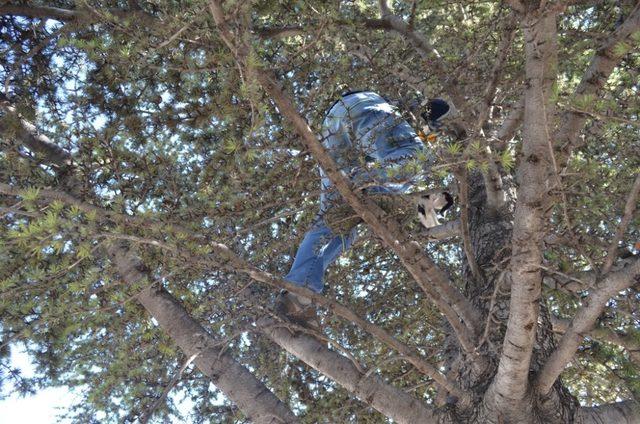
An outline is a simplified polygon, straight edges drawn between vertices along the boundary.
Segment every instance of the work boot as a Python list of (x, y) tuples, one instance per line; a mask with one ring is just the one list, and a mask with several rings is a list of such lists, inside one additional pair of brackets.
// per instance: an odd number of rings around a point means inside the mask
[(311, 300), (305, 297), (296, 295), (283, 289), (276, 298), (274, 308), (277, 315), (293, 323), (320, 332), (320, 324), (317, 315), (316, 308), (312, 305)]

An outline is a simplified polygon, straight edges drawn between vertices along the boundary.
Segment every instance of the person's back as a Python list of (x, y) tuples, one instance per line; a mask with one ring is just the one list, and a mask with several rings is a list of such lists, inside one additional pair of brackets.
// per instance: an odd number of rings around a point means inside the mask
[[(343, 159), (339, 151), (345, 148), (354, 148), (357, 157), (352, 159), (384, 162), (385, 159), (396, 159), (400, 156), (410, 156), (422, 149), (422, 143), (413, 130), (406, 122), (392, 105), (375, 92), (355, 92), (338, 100), (328, 112), (324, 120), (322, 128), (323, 143), (329, 150), (335, 160)], [(351, 164), (357, 165), (358, 161)]]

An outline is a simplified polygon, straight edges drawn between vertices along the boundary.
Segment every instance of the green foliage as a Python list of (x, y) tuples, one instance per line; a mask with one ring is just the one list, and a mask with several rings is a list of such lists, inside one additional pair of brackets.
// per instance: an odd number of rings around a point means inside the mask
[(624, 42), (618, 42), (614, 47), (613, 52), (615, 56), (621, 57), (631, 50), (631, 46), (628, 43)]
[(513, 155), (513, 152), (508, 149), (504, 149), (500, 155), (500, 163), (503, 168), (510, 171), (513, 170), (515, 163)]
[[(152, 405), (186, 359), (135, 301), (135, 294), (150, 281), (124, 285), (104, 249), (120, 241), (134, 247), (156, 278), (232, 353), (309, 422), (387, 422), (334, 383), (278, 349), (260, 335), (247, 331), (271, 302), (274, 291), (226, 268), (212, 253), (211, 242), (223, 242), (259, 268), (285, 276), (299, 243), (318, 211), (318, 165), (248, 72), (243, 72), (216, 33), (204, 0), (137, 2), (160, 25), (107, 12), (136, 2), (87, 2), (101, 14), (93, 24), (77, 22), (46, 41), (61, 24), (51, 21), (3, 16), (0, 43), (0, 79), (8, 94), (24, 118), (36, 122), (39, 131), (74, 156), (73, 170), (46, 165), (43, 154), (29, 151), (15, 140), (19, 122), (6, 118), (0, 138), (0, 181), (20, 189), (19, 196), (0, 195), (0, 362), (7, 364), (8, 348), (25, 347), (39, 369), (34, 379), (0, 371), (0, 381), (22, 393), (53, 385), (76, 387), (82, 394), (71, 414), (76, 422), (134, 422)], [(413, 24), (450, 64), (441, 76), (432, 61), (395, 33), (367, 28), (365, 21), (378, 18), (377, 2), (241, 1), (224, 1), (235, 31), (242, 32), (239, 14), (250, 9), (253, 33), (246, 63), (255, 72), (274, 72), (317, 135), (327, 107), (346, 89), (372, 89), (392, 99), (447, 95), (441, 81), (452, 81), (471, 104), (482, 104), (508, 11), (498, 2), (417, 1)], [(637, 126), (610, 119), (589, 119), (582, 144), (561, 175), (572, 228), (561, 235), (577, 237), (570, 246), (546, 246), (546, 266), (571, 275), (600, 264), (616, 230), (629, 189), (639, 168)], [(426, 359), (440, 366), (448, 329), (394, 256), (363, 228), (354, 248), (330, 269), (326, 293), (423, 352)], [(600, 42), (587, 35), (615, 30), (617, 2), (607, 1), (597, 6), (575, 4), (559, 20), (558, 80), (553, 86), (550, 102), (637, 122), (639, 110), (637, 72), (640, 31), (615, 46), (613, 54), (623, 58), (602, 94), (572, 95)], [(518, 32), (501, 76), (485, 138), (454, 141), (445, 136), (426, 146), (438, 159), (420, 186), (432, 188), (453, 185), (452, 169), (465, 165), (472, 173), (487, 171), (490, 159), (501, 166), (507, 188), (514, 191), (523, 134), (490, 158), (482, 153), (523, 91), (523, 40)], [(586, 404), (639, 394), (638, 366), (623, 348), (587, 339), (564, 376), (565, 385)], [(384, 379), (430, 403), (436, 394), (421, 375), (370, 336), (322, 311), (328, 335), (369, 369), (379, 370)], [(239, 413), (191, 365), (173, 391), (193, 400), (193, 417), (179, 417), (171, 395), (154, 416), (155, 421), (242, 422)], [(468, 290), (459, 239), (440, 242), (424, 242), (425, 249), (462, 289)], [(607, 308), (603, 323), (639, 339), (637, 313), (620, 305), (637, 303), (637, 291), (630, 290)], [(546, 292), (548, 310), (565, 318), (573, 317), (581, 301), (573, 294)], [(107, 217), (49, 197), (57, 189), (65, 189), (109, 212)], [(260, 30), (300, 25), (303, 35), (261, 38)], [(619, 247), (629, 248), (640, 239), (640, 219), (635, 215)], [(394, 1), (393, 10), (408, 21), (413, 2)], [(429, 156), (422, 154), (404, 170), (419, 171)], [(47, 6), (85, 10), (69, 1), (52, 1)], [(562, 205), (557, 204), (550, 227), (563, 222)], [(410, 221), (407, 228), (417, 235), (420, 224)]]

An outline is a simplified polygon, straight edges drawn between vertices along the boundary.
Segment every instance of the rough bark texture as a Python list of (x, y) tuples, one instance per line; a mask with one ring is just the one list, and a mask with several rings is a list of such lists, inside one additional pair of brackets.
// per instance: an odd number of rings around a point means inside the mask
[[(514, 227), (512, 239), (510, 312), (499, 367), (491, 391), (490, 399), (495, 402), (497, 408), (516, 411), (520, 417), (530, 416), (531, 412), (524, 401), (527, 394), (531, 355), (535, 338), (541, 290), (541, 275), (543, 223), (545, 198), (549, 189), (546, 178), (550, 165), (548, 124), (544, 88), (546, 51), (548, 44), (546, 20), (555, 20), (555, 15), (542, 19), (537, 13), (526, 16), (523, 25), (525, 44), (527, 85), (525, 92), (523, 142), (523, 157), (517, 176), (519, 185), (514, 220)], [(552, 34), (556, 34), (554, 22)]]
[(580, 408), (576, 415), (575, 424), (585, 424), (626, 423), (635, 424), (640, 423), (640, 406), (637, 402), (628, 401), (611, 404), (588, 408)]
[[(158, 322), (159, 326), (166, 332), (187, 356), (197, 355), (194, 361), (199, 370), (243, 411), (252, 422), (261, 423), (294, 423), (298, 421), (294, 414), (259, 380), (250, 372), (225, 352), (225, 346), (218, 343), (171, 295), (158, 284), (152, 284), (139, 293), (136, 298)], [(149, 273), (130, 251), (120, 248), (112, 248), (111, 252), (119, 272), (124, 280), (129, 284), (134, 284), (148, 277)]]
[(432, 410), (422, 402), (410, 395), (386, 383), (378, 376), (369, 372), (363, 373), (347, 358), (327, 348), (324, 344), (314, 337), (299, 332), (293, 333), (288, 329), (275, 323), (271, 320), (263, 320), (260, 324), (266, 334), (276, 343), (284, 349), (310, 366), (331, 378), (359, 398), (383, 414), (396, 422), (410, 424), (443, 422), (436, 419)]

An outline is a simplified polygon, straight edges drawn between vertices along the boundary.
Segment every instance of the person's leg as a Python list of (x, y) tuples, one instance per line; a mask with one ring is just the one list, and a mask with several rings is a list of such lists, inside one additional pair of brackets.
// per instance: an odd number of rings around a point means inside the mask
[[(297, 285), (306, 287), (318, 293), (322, 293), (324, 286), (324, 275), (329, 266), (339, 257), (341, 253), (350, 248), (356, 236), (356, 231), (355, 227), (350, 231), (348, 236), (335, 236), (327, 226), (323, 217), (319, 215), (311, 229), (306, 234), (298, 249), (291, 269), (285, 279)], [(276, 313), (295, 323), (320, 332), (320, 323), (317, 317), (316, 310), (309, 298), (291, 293), (283, 289), (276, 299), (275, 306)]]
[(323, 174), (322, 183), (322, 190), (320, 211), (312, 226), (305, 235), (298, 249), (291, 269), (285, 278), (298, 285), (305, 286), (318, 293), (322, 292), (324, 285), (324, 275), (329, 266), (345, 251), (349, 249), (355, 239), (356, 233), (355, 228), (351, 229), (346, 236), (334, 234), (326, 224), (324, 214), (332, 208), (337, 206), (343, 200), (335, 190), (327, 177)]
[(305, 286), (318, 293), (322, 292), (324, 285), (324, 274), (329, 266), (339, 257), (341, 253), (348, 249), (353, 243), (355, 232), (352, 230), (348, 236), (335, 236), (327, 226), (322, 218), (319, 218), (318, 222), (308, 231), (298, 249), (291, 269), (285, 278), (286, 279), (298, 285)]

